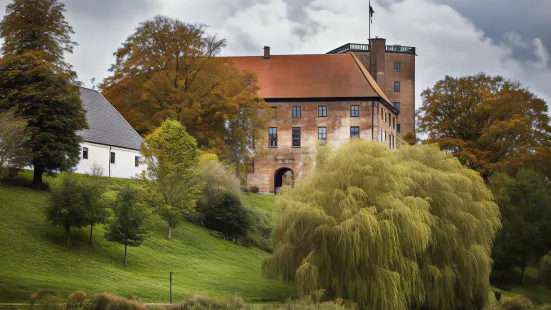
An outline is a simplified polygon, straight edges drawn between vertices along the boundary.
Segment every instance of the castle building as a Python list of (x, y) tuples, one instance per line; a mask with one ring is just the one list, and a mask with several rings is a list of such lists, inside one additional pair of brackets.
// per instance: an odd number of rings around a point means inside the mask
[(259, 94), (271, 108), (269, 127), (266, 133), (267, 151), (256, 157), (249, 170), (247, 184), (258, 186), (261, 192), (274, 193), (282, 185), (284, 174), (290, 172), (295, 178), (301, 176), (315, 158), (318, 147), (329, 146), (336, 149), (351, 138), (380, 141), (387, 144), (390, 149), (396, 148), (396, 137), (414, 132), (414, 110), (415, 47), (387, 46), (385, 39), (371, 39), (370, 44), (346, 44), (326, 54), (298, 55), (271, 55), (269, 47), (264, 47), (264, 56), (228, 57), (238, 69), (256, 73), (259, 86)]

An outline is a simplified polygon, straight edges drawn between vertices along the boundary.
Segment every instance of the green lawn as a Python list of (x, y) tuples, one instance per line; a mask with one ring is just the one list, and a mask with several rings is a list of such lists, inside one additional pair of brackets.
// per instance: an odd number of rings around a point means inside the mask
[[(215, 297), (222, 297), (237, 293), (248, 301), (282, 301), (295, 293), (295, 288), (278, 281), (261, 278), (260, 264), (268, 254), (258, 249), (236, 245), (211, 235), (206, 230), (183, 222), (174, 232), (172, 241), (166, 238), (166, 224), (154, 215), (147, 224), (151, 227), (151, 235), (140, 247), (128, 249), (128, 268), (122, 265), (124, 246), (104, 241), (103, 236), (103, 227), (94, 228), (94, 246), (86, 244), (88, 229), (72, 232), (72, 244), (68, 248), (63, 230), (53, 227), (45, 220), (43, 209), (49, 198), (48, 192), (33, 190), (20, 185), (0, 184), (0, 302), (26, 302), (31, 294), (42, 288), (54, 288), (64, 296), (73, 291), (83, 290), (89, 293), (108, 291), (121, 296), (139, 298), (146, 302), (167, 302), (169, 295), (169, 271), (174, 272), (173, 289), (173, 300), (182, 299), (197, 293), (205, 293)], [(243, 200), (247, 207), (269, 214), (274, 202), (274, 196), (253, 194), (244, 196)], [(27, 180), (31, 175), (27, 172), (23, 174)], [(124, 181), (115, 180), (113, 184), (119, 184)]]

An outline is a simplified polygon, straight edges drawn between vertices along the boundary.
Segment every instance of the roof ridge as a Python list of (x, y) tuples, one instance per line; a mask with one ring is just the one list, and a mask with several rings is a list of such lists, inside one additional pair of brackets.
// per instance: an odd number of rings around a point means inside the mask
[(377, 94), (389, 104), (392, 104), (380, 86), (372, 76), (367, 70), (363, 64), (352, 52), (348, 52), (347, 54), (351, 55), (354, 60), (362, 73), (370, 85)]
[(95, 92), (99, 94), (108, 105), (110, 108), (114, 110), (117, 114), (134, 132), (135, 133), (139, 136), (142, 141), (145, 140), (141, 136), (133, 127), (122, 115), (103, 95), (102, 93), (96, 90), (84, 87), (81, 87), (81, 88)]

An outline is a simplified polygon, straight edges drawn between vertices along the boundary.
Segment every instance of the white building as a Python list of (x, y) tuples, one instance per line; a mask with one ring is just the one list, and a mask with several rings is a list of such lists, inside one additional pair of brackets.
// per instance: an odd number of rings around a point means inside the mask
[(75, 172), (82, 173), (89, 173), (94, 163), (100, 166), (103, 170), (103, 175), (109, 177), (130, 178), (138, 176), (145, 169), (144, 165), (139, 164), (140, 152), (139, 152), (143, 139), (111, 104), (97, 91), (85, 88), (80, 88), (81, 97), (86, 114), (89, 129), (83, 130), (78, 132), (84, 141), (81, 145), (80, 161), (75, 168)]

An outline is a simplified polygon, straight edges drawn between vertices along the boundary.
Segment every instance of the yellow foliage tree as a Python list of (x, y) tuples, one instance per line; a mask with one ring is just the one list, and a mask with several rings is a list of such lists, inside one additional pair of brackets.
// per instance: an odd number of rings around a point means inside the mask
[(389, 151), (386, 146), (378, 143), (354, 140), (335, 151), (326, 152), (311, 173), (292, 188), (284, 186), (277, 198), (278, 216), (273, 232), (274, 252), (262, 265), (265, 276), (282, 276), (286, 281), (297, 282), (302, 292), (308, 294), (323, 288), (330, 299), (340, 297), (356, 301), (362, 309), (403, 309), (425, 307), (432, 309), (482, 309), (487, 301), (491, 263), (490, 254), (495, 234), (500, 227), (498, 206), (492, 201), (492, 195), (477, 172), (462, 166), (456, 158), (441, 151), (435, 146), (403, 146), (395, 151)]

